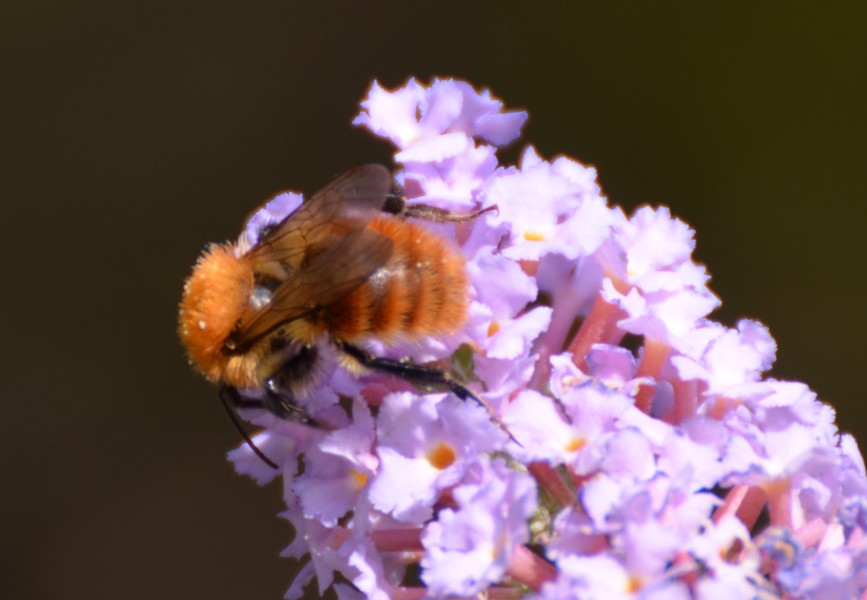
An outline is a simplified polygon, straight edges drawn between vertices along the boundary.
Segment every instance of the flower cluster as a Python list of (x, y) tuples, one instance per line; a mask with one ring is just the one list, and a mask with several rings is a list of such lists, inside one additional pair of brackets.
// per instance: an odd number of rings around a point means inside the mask
[[(630, 215), (605, 201), (594, 169), (564, 157), (546, 161), (530, 146), (517, 166), (499, 165), (497, 147), (514, 141), (528, 116), (459, 80), (434, 80), (429, 87), (412, 80), (393, 92), (374, 83), (355, 122), (396, 146), (397, 177), (410, 200), (460, 212), (496, 205), (471, 223), (426, 224), (461, 248), (471, 284), (469, 317), (460, 334), (416, 347), (381, 349), (416, 361), (445, 360), (490, 405), (511, 437), (478, 404), (443, 393), (422, 393), (398, 381), (373, 374), (356, 380), (336, 366), (305, 408), (336, 427), (327, 431), (257, 413), (250, 418), (264, 428), (253, 440), (282, 470), (274, 472), (244, 445), (230, 454), (238, 470), (264, 483), (282, 474), (287, 517), (298, 532), (285, 553), (304, 564), (286, 597), (297, 599), (315, 578), (320, 594), (333, 585), (339, 598), (504, 597), (662, 598), (855, 597), (867, 591), (867, 477), (855, 440), (835, 428), (833, 411), (803, 384), (765, 378), (777, 348), (765, 326), (746, 319), (732, 329), (707, 318), (720, 302), (708, 288), (708, 272), (692, 260), (693, 231), (664, 207), (642, 207)], [(287, 195), (252, 220), (244, 239), (254, 244), (258, 228), (279, 219), (299, 201)]]

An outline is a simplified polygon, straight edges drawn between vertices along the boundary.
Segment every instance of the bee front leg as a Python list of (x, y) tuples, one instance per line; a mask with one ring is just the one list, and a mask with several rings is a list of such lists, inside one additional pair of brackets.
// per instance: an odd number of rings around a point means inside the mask
[(275, 470), (279, 468), (278, 465), (268, 458), (254, 443), (247, 432), (241, 424), (235, 411), (237, 408), (264, 408), (264, 404), (260, 401), (255, 400), (243, 397), (237, 389), (229, 386), (222, 386), (219, 392), (219, 396), (221, 403), (234, 426), (245, 442), (258, 458)]
[(464, 214), (456, 213), (440, 208), (425, 204), (408, 204), (402, 190), (395, 188), (387, 196), (382, 211), (403, 218), (414, 218), (437, 223), (470, 221), (475, 219), (487, 212), (499, 209), (495, 204), (473, 212)]
[(316, 427), (318, 424), (307, 412), (295, 404), (292, 398), (287, 396), (285, 391), (278, 384), (277, 377), (272, 377), (267, 380), (265, 387), (265, 398), (263, 403), (264, 407), (277, 416), (282, 419), (301, 423)]

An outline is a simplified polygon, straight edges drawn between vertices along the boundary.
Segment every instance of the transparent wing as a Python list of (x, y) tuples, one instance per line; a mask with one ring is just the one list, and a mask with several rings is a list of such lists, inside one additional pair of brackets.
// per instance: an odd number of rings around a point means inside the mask
[(380, 212), (392, 185), (391, 175), (385, 167), (373, 164), (355, 168), (344, 173), (305, 203), (252, 248), (247, 255), (256, 263), (279, 263), (286, 270), (287, 278), (272, 292), (270, 302), (241, 320), (233, 335), (233, 341), (238, 348), (247, 347), (289, 321), (303, 317), (317, 309), (334, 303), (364, 284), (373, 273), (387, 262), (394, 246), (390, 239), (366, 228), (368, 221)]
[(279, 286), (273, 293), (270, 302), (256, 311), (247, 319), (242, 320), (235, 333), (234, 340), (238, 347), (246, 347), (288, 322), (305, 316), (321, 307), (325, 307), (343, 298), (365, 283), (373, 273), (387, 262), (392, 252), (393, 244), (390, 239), (368, 229), (356, 229), (316, 257), (293, 277)]
[(392, 177), (387, 168), (378, 164), (370, 164), (350, 169), (342, 174), (313, 196), (279, 224), (247, 253), (253, 261), (274, 262), (297, 267), (308, 256), (320, 253), (354, 230), (362, 228), (381, 211), (392, 185)]

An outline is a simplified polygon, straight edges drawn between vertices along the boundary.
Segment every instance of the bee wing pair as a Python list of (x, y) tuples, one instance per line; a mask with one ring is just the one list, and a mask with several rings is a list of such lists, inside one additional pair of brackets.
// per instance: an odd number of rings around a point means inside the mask
[(270, 301), (240, 323), (233, 337), (234, 344), (240, 348), (248, 346), (288, 322), (303, 317), (316, 309), (336, 302), (364, 284), (375, 271), (386, 263), (392, 253), (393, 241), (365, 227), (380, 212), (392, 187), (391, 174), (383, 165), (371, 164), (350, 169), (313, 196), (274, 228), (249, 251), (246, 257), (254, 264), (279, 264), (290, 276), (273, 290)]

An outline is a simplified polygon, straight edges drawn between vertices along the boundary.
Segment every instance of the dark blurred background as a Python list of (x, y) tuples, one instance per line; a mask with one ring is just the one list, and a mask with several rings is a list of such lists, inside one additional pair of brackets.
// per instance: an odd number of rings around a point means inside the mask
[(774, 376), (806, 381), (837, 409), (841, 427), (865, 439), (862, 345), (867, 335), (864, 226), (867, 189), (867, 43), (865, 9), (857, 4), (742, 3), (717, 10), (689, 3), (519, 3), (276, 2), (232, 3), (153, 0), (146, 3), (31, 1), (0, 5), (0, 205), (3, 211), (2, 376), (0, 383), (4, 413), (0, 597), (9, 598), (280, 598), (289, 583), (289, 563), (277, 554), (290, 540), (290, 527), (275, 516), (281, 506), (279, 484), (262, 488), (234, 474), (223, 454), (239, 443), (210, 386), (192, 375), (175, 337), (176, 306), (183, 281), (204, 243), (233, 238), (249, 209), (274, 192), (287, 187), (312, 191), (349, 165), (388, 160), (391, 148), (349, 125), (373, 77), (392, 88), (413, 74), (426, 82), (433, 74), (466, 78), (532, 115), (521, 143), (506, 154), (513, 159), (522, 145), (533, 142), (547, 158), (562, 152), (597, 166), (608, 198), (630, 210), (642, 203), (665, 203), (697, 230), (698, 258), (708, 265), (725, 307), (715, 316), (729, 325), (744, 315), (766, 322), (780, 345)]

